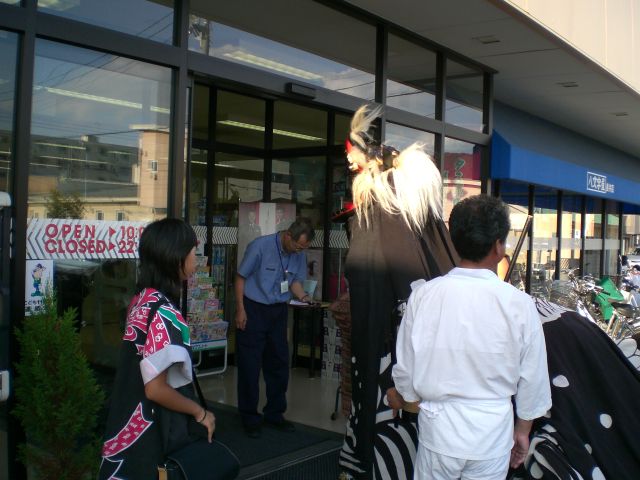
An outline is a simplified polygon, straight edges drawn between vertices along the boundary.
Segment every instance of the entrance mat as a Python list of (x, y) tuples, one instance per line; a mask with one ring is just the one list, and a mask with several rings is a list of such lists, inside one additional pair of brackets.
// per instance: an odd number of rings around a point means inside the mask
[(267, 426), (263, 426), (261, 438), (255, 439), (250, 438), (245, 435), (240, 415), (235, 407), (212, 402), (208, 402), (211, 410), (216, 416), (216, 438), (229, 447), (239, 459), (241, 467), (241, 478), (255, 478), (243, 476), (250, 475), (255, 469), (255, 474), (263, 474), (280, 469), (284, 466), (291, 465), (321, 457), (331, 451), (336, 451), (342, 446), (343, 436), (337, 433), (296, 423), (296, 431), (289, 433), (276, 430)]
[(279, 461), (278, 465), (271, 465), (265, 462), (242, 469), (237, 480), (334, 480), (338, 478), (340, 471), (338, 463), (341, 444), (337, 446), (332, 446), (330, 450), (326, 450), (321, 453), (312, 453), (310, 447), (308, 450), (309, 456), (303, 456), (299, 455), (287, 462)]
[(333, 441), (319, 444), (279, 457), (240, 469), (238, 480), (330, 480), (337, 479), (340, 472), (338, 464), (342, 442), (338, 445)]

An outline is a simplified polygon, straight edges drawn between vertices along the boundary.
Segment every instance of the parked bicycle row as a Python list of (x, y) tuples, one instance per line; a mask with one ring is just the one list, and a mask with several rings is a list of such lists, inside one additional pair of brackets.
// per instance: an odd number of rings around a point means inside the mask
[(614, 340), (619, 340), (640, 332), (640, 267), (628, 269), (625, 275), (618, 276), (617, 282), (608, 276), (597, 278), (591, 275), (580, 276), (577, 269), (565, 271), (568, 280), (554, 280), (551, 284), (549, 290), (549, 300), (562, 306), (575, 310), (599, 326)]

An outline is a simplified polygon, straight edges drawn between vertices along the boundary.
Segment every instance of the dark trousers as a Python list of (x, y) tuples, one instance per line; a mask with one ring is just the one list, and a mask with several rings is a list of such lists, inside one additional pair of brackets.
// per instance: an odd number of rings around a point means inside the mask
[(237, 346), (237, 378), (238, 408), (245, 426), (261, 423), (262, 417), (257, 410), (259, 398), (259, 376), (262, 368), (266, 389), (267, 402), (263, 410), (265, 420), (271, 422), (280, 422), (286, 409), (286, 394), (289, 377), (289, 353), (287, 341), (287, 303), (268, 305), (259, 303), (244, 297), (243, 301), (247, 319), (245, 330), (236, 330)]

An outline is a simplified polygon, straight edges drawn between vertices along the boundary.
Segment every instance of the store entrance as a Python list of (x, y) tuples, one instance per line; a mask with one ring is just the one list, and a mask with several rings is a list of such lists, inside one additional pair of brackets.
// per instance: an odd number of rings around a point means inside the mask
[[(208, 349), (205, 338), (193, 340), (194, 350), (198, 350), (198, 340), (207, 347), (196, 355), (206, 397), (232, 407), (237, 405), (235, 375), (234, 276), (248, 239), (246, 225), (254, 222), (253, 237), (286, 228), (296, 216), (310, 217), (317, 236), (307, 251), (308, 274), (318, 281), (314, 298), (327, 302), (333, 301), (344, 287), (344, 258), (348, 249), (343, 226), (330, 223), (330, 213), (340, 208), (349, 194), (343, 144), (348, 133), (350, 114), (314, 105), (239, 93), (218, 88), (214, 85), (196, 83), (194, 88), (191, 136), (187, 181), (187, 217), (201, 240), (201, 277), (191, 283), (188, 293), (188, 304), (192, 323), (227, 322), (209, 330), (227, 339)], [(339, 378), (332, 366), (338, 351), (324, 352), (325, 360), (331, 357), (331, 367), (322, 369), (324, 332), (320, 324), (311, 332), (311, 320), (304, 315), (295, 317), (292, 310), (289, 320), (290, 351), (293, 331), (297, 331), (296, 360), (289, 387), (287, 417), (295, 422), (343, 433), (345, 418), (333, 415)], [(315, 346), (318, 369), (314, 378), (309, 378), (310, 345)], [(270, 227), (261, 222), (260, 213), (273, 208), (276, 223)], [(196, 327), (196, 333), (207, 329)], [(264, 397), (264, 383), (260, 391)]]

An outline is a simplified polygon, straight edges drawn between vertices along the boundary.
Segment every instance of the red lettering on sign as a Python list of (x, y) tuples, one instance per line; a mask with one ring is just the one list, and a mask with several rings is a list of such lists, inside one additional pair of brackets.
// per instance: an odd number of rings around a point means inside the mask
[(58, 228), (56, 224), (50, 223), (45, 228), (45, 235), (49, 237), (53, 237), (57, 236), (58, 232)]
[(44, 242), (44, 246), (47, 253), (51, 254), (56, 253), (56, 248), (55, 244), (56, 244), (55, 240), (48, 240)]
[(63, 237), (68, 235), (71, 231), (71, 225), (67, 224), (63, 224), (61, 228), (61, 232)]

